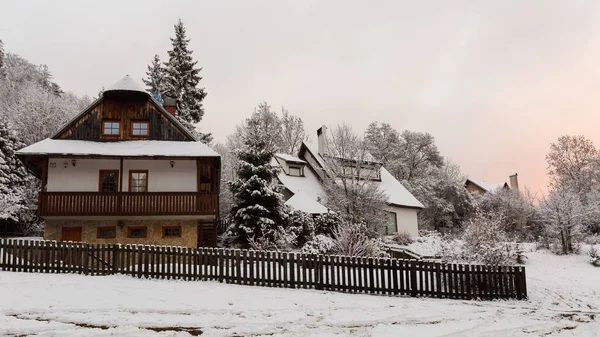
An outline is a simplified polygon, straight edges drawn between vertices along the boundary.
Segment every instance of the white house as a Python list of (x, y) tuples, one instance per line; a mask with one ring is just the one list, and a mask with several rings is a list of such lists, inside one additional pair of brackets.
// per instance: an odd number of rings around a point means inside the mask
[[(282, 168), (278, 177), (284, 188), (283, 194), (286, 200), (286, 204), (295, 209), (314, 214), (323, 213), (329, 211), (322, 203), (326, 193), (323, 187), (323, 180), (328, 178), (326, 172), (325, 149), (326, 132), (327, 128), (323, 126), (317, 131), (318, 141), (317, 145), (304, 141), (297, 156), (282, 154), (275, 155), (274, 162)], [(398, 181), (382, 166), (377, 165), (372, 168), (376, 170), (370, 179), (388, 196), (386, 210), (389, 215), (389, 221), (386, 233), (406, 232), (413, 236), (418, 236), (418, 229), (417, 214), (424, 206)]]

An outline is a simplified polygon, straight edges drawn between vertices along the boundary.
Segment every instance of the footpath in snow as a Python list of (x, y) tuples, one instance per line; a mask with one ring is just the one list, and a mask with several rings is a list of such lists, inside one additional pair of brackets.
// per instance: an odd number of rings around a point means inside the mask
[(526, 301), (470, 301), (346, 294), (311, 290), (266, 288), (193, 281), (140, 280), (126, 276), (91, 276), (60, 274), (37, 274), (0, 272), (0, 336), (195, 336), (369, 336), (600, 336), (600, 268), (595, 268), (587, 262), (586, 256), (557, 256), (543, 252), (528, 253), (527, 276), (530, 300)]

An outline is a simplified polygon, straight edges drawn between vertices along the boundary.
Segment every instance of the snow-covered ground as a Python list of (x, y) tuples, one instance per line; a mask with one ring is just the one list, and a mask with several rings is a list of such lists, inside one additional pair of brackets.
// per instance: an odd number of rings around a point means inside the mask
[(62, 274), (35, 274), (0, 272), (0, 335), (71, 336), (187, 336), (201, 334), (205, 336), (521, 336), (600, 336), (600, 269), (589, 265), (587, 255), (557, 256), (543, 252), (528, 253), (527, 276), (530, 299), (526, 301), (495, 301), (489, 302), (357, 295), (309, 290), (267, 288), (221, 284), (213, 282), (196, 282), (149, 280), (140, 280), (125, 276), (86, 276)]

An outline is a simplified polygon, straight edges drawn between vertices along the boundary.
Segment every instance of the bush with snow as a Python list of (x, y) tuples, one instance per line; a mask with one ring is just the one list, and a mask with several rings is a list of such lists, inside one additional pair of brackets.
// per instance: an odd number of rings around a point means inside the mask
[(588, 252), (589, 258), (590, 256), (590, 261), (594, 266), (599, 267), (600, 267), (600, 253), (599, 249), (595, 246), (592, 246)]
[(311, 240), (315, 237), (315, 221), (313, 215), (300, 211), (293, 211), (288, 218), (288, 226), (289, 232), (294, 234), (296, 237), (296, 244), (299, 246), (303, 246), (307, 242)]
[(389, 257), (383, 240), (370, 238), (367, 234), (367, 226), (364, 224), (358, 223), (360, 224), (347, 223), (339, 226), (335, 229), (333, 234), (334, 252), (340, 255), (363, 257)]
[(339, 213), (335, 212), (327, 212), (329, 213), (319, 214), (314, 217), (315, 234), (321, 234), (329, 236), (332, 236), (334, 231), (337, 226), (344, 222)]
[(464, 242), (464, 249), (465, 257), (472, 261), (482, 263), (488, 265), (503, 265), (515, 263), (516, 257), (516, 251), (514, 245), (510, 244), (511, 241), (506, 234), (504, 228), (505, 220), (502, 215), (493, 212), (485, 214), (479, 213), (472, 219), (467, 221), (461, 238)]
[(311, 240), (305, 243), (301, 250), (302, 253), (309, 254), (326, 254), (331, 252), (334, 247), (334, 243), (332, 238), (328, 236), (320, 234), (322, 235), (317, 235)]
[(405, 231), (401, 231), (397, 233), (392, 237), (392, 241), (396, 243), (397, 244), (406, 246), (407, 245), (411, 244), (413, 241), (409, 233)]

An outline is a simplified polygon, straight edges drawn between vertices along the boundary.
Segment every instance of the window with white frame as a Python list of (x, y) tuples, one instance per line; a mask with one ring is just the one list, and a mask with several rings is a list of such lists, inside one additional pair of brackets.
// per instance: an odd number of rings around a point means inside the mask
[(289, 175), (292, 176), (296, 176), (301, 177), (299, 176), (304, 176), (303, 170), (304, 170), (303, 166), (299, 166), (291, 165), (289, 167)]

